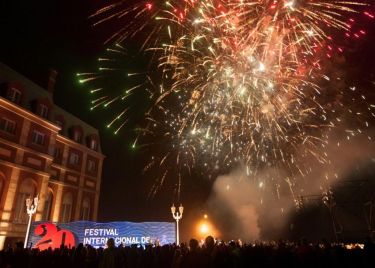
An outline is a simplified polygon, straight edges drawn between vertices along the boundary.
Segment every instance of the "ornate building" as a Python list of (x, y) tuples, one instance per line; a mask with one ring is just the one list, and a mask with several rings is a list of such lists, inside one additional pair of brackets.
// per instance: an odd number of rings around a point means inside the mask
[(98, 131), (78, 118), (60, 108), (53, 103), (53, 91), (57, 72), (51, 71), (47, 91), (8, 67), (0, 63), (0, 248), (7, 244), (16, 240), (23, 240), (25, 234), (27, 222), (26, 206), (25, 202), (26, 198), (39, 195), (40, 201), (34, 220), (39, 221), (67, 222), (77, 220), (96, 220), (99, 200), (102, 167), (104, 156), (101, 152)]

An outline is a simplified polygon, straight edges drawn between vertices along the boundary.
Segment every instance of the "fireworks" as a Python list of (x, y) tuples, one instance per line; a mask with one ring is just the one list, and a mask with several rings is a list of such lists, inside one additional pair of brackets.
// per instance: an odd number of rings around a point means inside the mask
[[(249, 175), (268, 167), (287, 169), (290, 174), (284, 179), (293, 193), (296, 177), (303, 176), (309, 171), (302, 159), (312, 156), (322, 164), (329, 162), (323, 148), (328, 144), (327, 132), (338, 124), (340, 117), (336, 114), (343, 111), (342, 97), (347, 94), (341, 88), (325, 92), (329, 86), (322, 86), (322, 81), (331, 79), (326, 73), (325, 62), (329, 59), (339, 58), (344, 49), (344, 42), (333, 42), (333, 36), (356, 40), (367, 33), (356, 26), (354, 17), (361, 15), (371, 19), (375, 16), (367, 9), (368, 5), (362, 2), (315, 0), (277, 0), (205, 1), (188, 0), (163, 2), (141, 2), (132, 6), (122, 1), (99, 10), (94, 16), (99, 24), (113, 20), (123, 20), (127, 22), (108, 40), (126, 41), (136, 38), (141, 39), (140, 46), (151, 58), (150, 67), (159, 70), (145, 76), (153, 105), (146, 114), (147, 124), (137, 139), (145, 135), (161, 142), (165, 154), (153, 157), (147, 168), (164, 166), (165, 170), (152, 192), (163, 182), (170, 168), (189, 169), (199, 164), (206, 170), (219, 172), (240, 163), (246, 166)], [(132, 87), (123, 95), (112, 96), (102, 95), (93, 101), (93, 107), (109, 106), (146, 86), (139, 84)], [(123, 127), (126, 120), (121, 119), (128, 110), (126, 106), (110, 123), (110, 127), (117, 122), (116, 133)], [(92, 82), (101, 77), (100, 73), (82, 75), (82, 82)], [(177, 189), (181, 182), (181, 173)], [(91, 91), (102, 91), (98, 88)], [(131, 22), (129, 16), (134, 16)]]
[[(148, 81), (148, 76), (141, 72), (135, 72), (134, 66), (136, 61), (134, 57), (130, 56), (126, 48), (116, 43), (108, 48), (107, 48), (103, 56), (97, 59), (99, 66), (97, 71), (88, 73), (77, 73), (78, 82), (82, 84), (90, 84), (90, 94), (92, 98), (90, 110), (95, 110), (103, 107), (107, 112), (111, 119), (106, 125), (107, 128), (113, 129), (114, 134), (117, 134), (121, 128), (123, 128), (131, 117), (140, 113), (147, 110), (151, 92), (147, 89)], [(112, 117), (114, 109), (118, 112)]]

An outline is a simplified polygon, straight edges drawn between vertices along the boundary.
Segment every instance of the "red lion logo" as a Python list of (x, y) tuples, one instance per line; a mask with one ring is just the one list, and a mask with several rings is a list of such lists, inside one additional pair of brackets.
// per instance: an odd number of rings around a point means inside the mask
[(49, 223), (43, 223), (35, 227), (34, 234), (43, 237), (35, 244), (34, 248), (37, 248), (41, 250), (45, 250), (50, 247), (53, 249), (58, 248), (63, 245), (70, 247), (75, 246), (75, 238), (72, 232), (64, 229), (59, 229), (55, 224)]

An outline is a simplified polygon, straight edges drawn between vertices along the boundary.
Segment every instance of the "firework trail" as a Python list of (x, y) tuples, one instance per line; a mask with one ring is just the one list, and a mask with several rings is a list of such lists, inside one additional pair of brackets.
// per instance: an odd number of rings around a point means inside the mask
[[(146, 169), (163, 167), (165, 171), (152, 189), (151, 194), (155, 194), (167, 175), (169, 167), (190, 172), (193, 167), (198, 165), (210, 173), (221, 172), (239, 163), (245, 165), (250, 176), (265, 168), (270, 167), (289, 170), (290, 175), (283, 179), (293, 193), (298, 184), (296, 178), (305, 176), (309, 169), (304, 159), (312, 156), (323, 165), (329, 163), (328, 155), (321, 149), (328, 144), (328, 132), (340, 124), (340, 117), (347, 115), (343, 98), (354, 95), (351, 91), (343, 88), (328, 91), (330, 78), (327, 74), (327, 62), (342, 57), (345, 41), (333, 40), (356, 40), (367, 33), (358, 27), (354, 18), (358, 16), (374, 19), (367, 3), (355, 1), (282, 0), (202, 1), (187, 1), (139, 2), (134, 5), (124, 1), (104, 7), (93, 15), (97, 24), (112, 21), (127, 21), (107, 40), (123, 42), (138, 37), (141, 41), (141, 49), (150, 55), (150, 69), (156, 69), (151, 77), (146, 75), (153, 105), (146, 114), (147, 124), (136, 141), (147, 134), (145, 140), (157, 140), (160, 151), (166, 151), (162, 155), (154, 156)], [(123, 95), (109, 96), (105, 93), (94, 100), (93, 107), (108, 106), (122, 99)], [(116, 124), (116, 134), (124, 125), (123, 115), (128, 111), (126, 106), (108, 125)], [(100, 72), (81, 75), (81, 82), (94, 82), (101, 77)], [(361, 129), (347, 130), (351, 135), (361, 133)], [(371, 114), (374, 107), (362, 99)], [(145, 86), (139, 84), (131, 89), (132, 93)], [(360, 127), (368, 127), (368, 121), (360, 121)], [(181, 184), (181, 174), (179, 174), (178, 190)]]

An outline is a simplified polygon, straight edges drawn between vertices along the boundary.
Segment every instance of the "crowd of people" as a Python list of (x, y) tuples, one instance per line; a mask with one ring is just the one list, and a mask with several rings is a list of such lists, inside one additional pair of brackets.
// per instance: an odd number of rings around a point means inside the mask
[(107, 247), (96, 249), (90, 246), (81, 244), (73, 248), (61, 247), (57, 249), (50, 249), (42, 251), (30, 248), (25, 250), (22, 243), (18, 243), (14, 248), (8, 247), (0, 252), (0, 267), (15, 268), (41, 268), (48, 267), (59, 268), (76, 267), (89, 268), (140, 267), (181, 268), (190, 267), (194, 268), (207, 267), (375, 267), (375, 244), (368, 238), (362, 247), (358, 246), (348, 247), (343, 244), (333, 244), (323, 241), (317, 244), (308, 243), (307, 239), (303, 239), (298, 243), (294, 243), (282, 241), (245, 244), (240, 241), (231, 241), (227, 243), (215, 240), (209, 235), (201, 245), (196, 239), (191, 239), (188, 244), (155, 246), (156, 245), (148, 245), (141, 247), (137, 245), (116, 247), (113, 239), (108, 239)]

